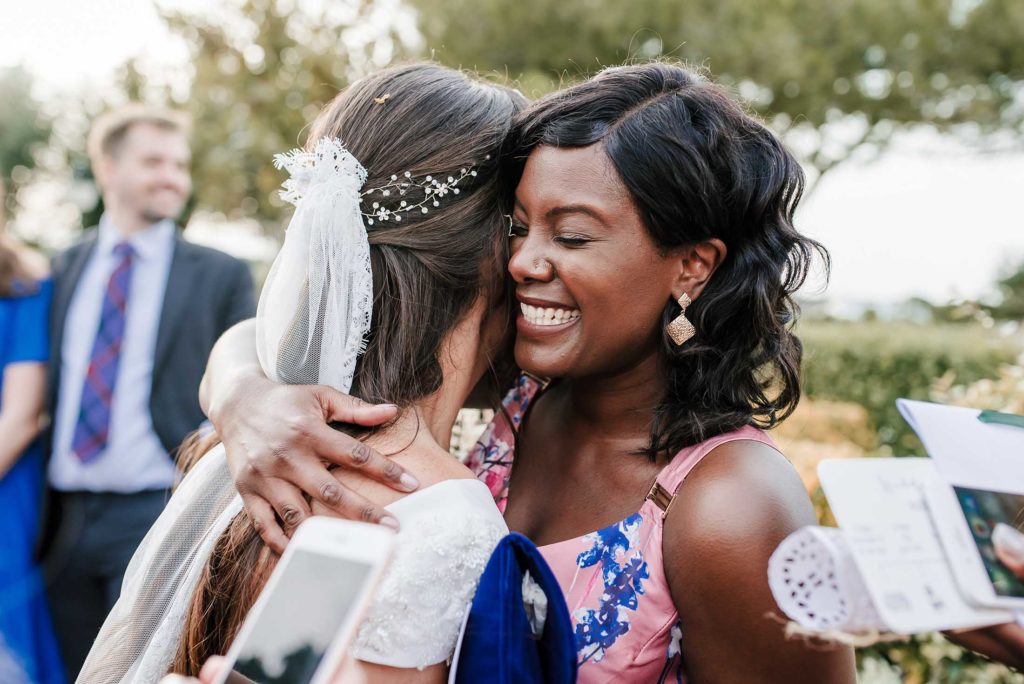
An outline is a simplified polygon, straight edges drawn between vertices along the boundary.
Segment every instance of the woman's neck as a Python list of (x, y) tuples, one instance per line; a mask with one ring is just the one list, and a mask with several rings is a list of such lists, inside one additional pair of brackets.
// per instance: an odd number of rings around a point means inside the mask
[(441, 391), (425, 400), (417, 402), (401, 411), (399, 417), (384, 429), (369, 437), (366, 441), (379, 451), (387, 455), (395, 455), (406, 452), (418, 452), (439, 451), (448, 452), (453, 426), (462, 402)]
[(612, 436), (645, 435), (649, 433), (654, 411), (665, 395), (665, 378), (660, 361), (656, 355), (650, 355), (635, 365), (612, 374), (580, 378), (566, 378), (560, 383), (563, 394), (568, 400), (565, 405), (566, 416), (571, 426), (583, 429), (592, 434)]
[(433, 394), (416, 401), (402, 411), (397, 419), (385, 429), (366, 440), (383, 453), (392, 454), (408, 450), (435, 449), (448, 453), (454, 424), (470, 393), (478, 381), (481, 374), (473, 354), (457, 353), (463, 350), (448, 344), (443, 347), (440, 355), (443, 379), (441, 388)]
[(483, 374), (486, 364), (482, 346), (486, 338), (484, 331), (487, 310), (487, 299), (482, 293), (466, 315), (449, 333), (440, 347), (437, 356), (442, 372), (442, 385), (435, 393), (414, 402), (403, 411), (394, 423), (366, 441), (384, 453), (392, 454), (410, 450), (431, 449), (448, 453), (454, 424), (459, 412)]

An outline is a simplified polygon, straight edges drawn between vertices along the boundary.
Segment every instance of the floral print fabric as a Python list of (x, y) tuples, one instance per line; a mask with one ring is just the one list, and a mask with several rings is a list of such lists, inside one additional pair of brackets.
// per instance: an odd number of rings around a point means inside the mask
[(514, 437), (534, 397), (540, 388), (540, 383), (535, 379), (526, 375), (519, 375), (515, 385), (507, 394), (503, 401), (502, 410), (497, 413), (467, 457), (466, 465), (488, 486), (500, 511), (504, 513), (508, 495), (508, 488), (514, 454)]
[[(662, 549), (662, 511), (650, 500), (645, 500), (639, 511), (616, 523), (586, 535), (539, 547), (563, 589), (572, 616), (579, 663), (578, 681), (584, 684), (615, 681), (673, 683), (681, 684), (686, 681), (681, 642), (681, 627), (664, 572)], [(467, 464), (488, 487), (500, 511), (505, 511), (514, 456), (515, 434), (541, 388), (541, 382), (523, 374), (504, 399), (503, 410), (498, 412), (468, 457)], [(659, 473), (658, 482), (673, 495), (689, 471), (714, 447), (735, 439), (751, 439), (771, 444), (766, 434), (754, 428), (745, 427), (683, 450)]]
[(649, 578), (649, 570), (639, 546), (639, 532), (643, 518), (637, 513), (616, 524), (583, 537), (583, 541), (591, 544), (590, 548), (578, 555), (576, 562), (578, 568), (599, 567), (603, 583), (603, 592), (596, 608), (580, 608), (574, 612), (575, 640), (581, 664), (590, 660), (601, 661), (608, 650), (619, 637), (627, 634), (630, 628), (630, 613), (637, 610), (640, 596), (644, 593), (643, 581)]

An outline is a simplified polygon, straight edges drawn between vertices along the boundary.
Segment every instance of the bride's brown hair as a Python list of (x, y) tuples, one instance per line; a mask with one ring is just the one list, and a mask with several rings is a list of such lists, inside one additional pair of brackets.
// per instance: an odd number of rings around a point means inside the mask
[[(366, 349), (357, 366), (351, 393), (371, 402), (390, 402), (404, 407), (439, 390), (443, 379), (438, 357), (444, 340), (483, 291), (498, 301), (505, 258), (502, 236), (508, 193), (497, 161), (515, 114), (525, 106), (525, 99), (512, 89), (476, 80), (458, 71), (430, 63), (389, 68), (359, 80), (329, 103), (312, 126), (307, 149), (324, 136), (339, 138), (369, 172), (364, 188), (377, 188), (408, 171), (415, 180), (431, 174), (446, 177), (471, 167), (478, 173), (459, 184), (460, 193), (445, 195), (439, 208), (402, 214), (402, 220), (368, 224), (374, 291), (372, 325)], [(208, 656), (225, 653), (278, 559), (263, 542), (244, 511), (235, 517), (217, 540), (192, 597), (172, 671), (195, 676)], [(185, 471), (216, 443), (216, 436), (191, 436), (179, 450), (179, 463)], [(412, 188), (403, 197), (368, 196), (363, 202), (377, 202), (394, 210), (402, 199), (413, 205), (423, 199), (422, 188)]]

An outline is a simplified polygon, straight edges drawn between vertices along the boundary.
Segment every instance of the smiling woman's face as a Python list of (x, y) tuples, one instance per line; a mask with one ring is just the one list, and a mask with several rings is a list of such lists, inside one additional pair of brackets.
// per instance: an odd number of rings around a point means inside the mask
[(660, 250), (644, 226), (629, 193), (600, 143), (582, 148), (538, 147), (530, 154), (516, 192), (516, 209), (513, 217), (509, 271), (516, 284), (516, 296), (521, 306), (517, 316), (516, 361), (522, 369), (544, 377), (587, 377), (624, 372), (656, 354), (662, 339), (661, 315), (677, 287), (684, 266), (678, 250)]

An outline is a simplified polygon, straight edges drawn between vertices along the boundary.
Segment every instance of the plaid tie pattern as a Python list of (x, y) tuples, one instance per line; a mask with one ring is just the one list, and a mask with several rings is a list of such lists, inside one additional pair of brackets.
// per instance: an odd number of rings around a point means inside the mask
[(97, 457), (107, 446), (113, 393), (116, 383), (125, 328), (128, 291), (131, 280), (133, 250), (127, 242), (120, 242), (113, 250), (117, 263), (110, 277), (103, 301), (99, 327), (94, 342), (82, 393), (78, 417), (72, 442), (72, 450), (83, 463), (88, 463)]

